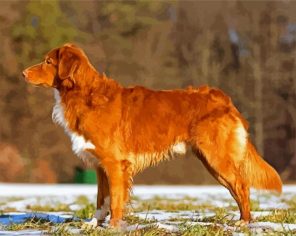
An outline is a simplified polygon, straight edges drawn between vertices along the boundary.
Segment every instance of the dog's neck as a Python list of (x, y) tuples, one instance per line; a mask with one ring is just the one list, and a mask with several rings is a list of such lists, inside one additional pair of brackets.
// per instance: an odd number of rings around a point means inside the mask
[(79, 131), (79, 124), (82, 118), (88, 111), (93, 110), (93, 107), (100, 108), (98, 107), (103, 107), (110, 101), (114, 100), (116, 96), (120, 96), (120, 94), (122, 87), (115, 81), (113, 79), (107, 78), (105, 74), (100, 74), (97, 72), (93, 74), (88, 73), (88, 78), (78, 78), (81, 79), (85, 79), (85, 82), (80, 83), (79, 86), (74, 86), (72, 89), (64, 88), (55, 89), (55, 94), (56, 104), (59, 104), (62, 108), (65, 121), (67, 122), (70, 129)]
[(73, 78), (73, 87), (69, 88), (70, 87), (65, 87), (63, 86), (57, 87), (57, 89), (62, 97), (70, 93), (71, 94), (75, 93), (76, 94), (80, 93), (79, 94), (86, 98), (89, 94), (94, 92), (99, 93), (108, 93), (108, 90), (112, 89), (113, 90), (117, 88), (121, 88), (121, 85), (119, 83), (112, 79), (107, 77), (104, 73), (100, 73), (95, 70), (91, 65), (91, 67), (87, 66), (86, 68), (80, 69), (79, 73), (74, 75)]

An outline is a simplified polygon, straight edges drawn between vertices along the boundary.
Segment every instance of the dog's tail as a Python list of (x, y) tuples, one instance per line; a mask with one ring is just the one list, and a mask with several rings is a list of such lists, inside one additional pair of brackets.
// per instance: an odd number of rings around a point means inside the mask
[(249, 182), (249, 186), (258, 189), (274, 190), (280, 193), (282, 192), (282, 182), (279, 175), (278, 174), (274, 168), (272, 167), (260, 157), (255, 148), (251, 143), (252, 142), (248, 141), (247, 146), (246, 158), (244, 160), (243, 169), (244, 178)]

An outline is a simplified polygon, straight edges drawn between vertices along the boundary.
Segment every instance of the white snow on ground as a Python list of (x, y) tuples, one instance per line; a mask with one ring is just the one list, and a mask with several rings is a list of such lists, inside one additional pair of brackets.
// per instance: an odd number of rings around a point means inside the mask
[(255, 228), (268, 229), (278, 231), (287, 231), (296, 230), (296, 224), (291, 224), (283, 223), (283, 224), (268, 222), (257, 222), (253, 223), (250, 223), (249, 226), (251, 228)]
[[(79, 196), (86, 196), (91, 202), (95, 203), (97, 191), (96, 185), (65, 185), (27, 184), (0, 184), (0, 213), (2, 209), (15, 209), (19, 213), (27, 211), (27, 206), (32, 206), (36, 205), (43, 206), (49, 205), (54, 206), (58, 204), (66, 204), (72, 211), (82, 208), (79, 204), (75, 203), (75, 199)], [(144, 200), (148, 200), (157, 197), (164, 199), (171, 199), (182, 200), (185, 205), (187, 200), (189, 204), (204, 205), (202, 204), (223, 208), (236, 205), (228, 190), (221, 186), (135, 186), (133, 190), (133, 194), (137, 199)], [(181, 223), (171, 219), (185, 219), (188, 225), (212, 225), (215, 223), (209, 222), (200, 222), (207, 217), (213, 217), (216, 213), (212, 211), (179, 211), (171, 212), (151, 209), (150, 211), (131, 213), (144, 220), (154, 220), (152, 224), (171, 232), (178, 231)], [(283, 189), (283, 194), (280, 196), (276, 195), (272, 195), (263, 191), (251, 191), (251, 198), (257, 202), (261, 211), (253, 211), (252, 215), (255, 219), (259, 217), (271, 215), (273, 209), (289, 209), (287, 202), (296, 197), (296, 185), (286, 185)], [(271, 230), (279, 232), (296, 231), (296, 224), (277, 223), (267, 222), (257, 222), (247, 225), (252, 232), (260, 234), (266, 230)], [(39, 235), (45, 232), (39, 230), (5, 231), (0, 226), (0, 235)], [(215, 225), (234, 232), (234, 235), (242, 235), (236, 231), (237, 227), (223, 224), (215, 224)], [(228, 211), (227, 219), (234, 220), (239, 220), (239, 211)], [(133, 230), (148, 227), (149, 225), (136, 224), (128, 226), (127, 230)], [(51, 212), (48, 214), (53, 214), (63, 216), (72, 216), (65, 212)], [(73, 227), (72, 232), (79, 234), (79, 229)], [(137, 204), (137, 200), (133, 201)], [(190, 201), (185, 199), (190, 198)]]
[(24, 236), (33, 235), (43, 235), (47, 232), (46, 231), (36, 230), (23, 230), (19, 231), (0, 231), (0, 235), (20, 235)]
[(171, 224), (167, 224), (159, 222), (157, 222), (156, 225), (160, 228), (164, 229), (170, 232), (175, 232), (179, 231), (179, 227), (175, 225)]
[(188, 211), (168, 212), (167, 212), (160, 210), (152, 210), (148, 212), (144, 212), (134, 213), (134, 215), (140, 217), (140, 218), (148, 220), (165, 221), (176, 218), (189, 219), (196, 219), (194, 220), (202, 219), (206, 217), (210, 217), (215, 216), (215, 213), (214, 212), (196, 213), (198, 212)]
[[(0, 196), (7, 196), (11, 197), (20, 196), (68, 196), (87, 195), (95, 195), (97, 191), (96, 185), (90, 185), (52, 184), (12, 184), (0, 183)], [(133, 188), (133, 194), (140, 197), (145, 198), (150, 198), (157, 195), (171, 198), (178, 197), (186, 196), (195, 197), (201, 197), (206, 196), (203, 194), (224, 195), (230, 195), (227, 189), (221, 186), (152, 186), (138, 185)], [(296, 185), (285, 185), (283, 188), (283, 193), (288, 192), (294, 195), (296, 194)], [(264, 194), (266, 191), (260, 191)], [(254, 192), (252, 190), (252, 195)]]
[[(16, 209), (19, 211), (26, 211), (28, 205), (29, 206), (37, 206), (35, 205), (42, 206), (54, 206), (60, 204), (64, 204), (68, 205), (71, 210), (77, 210), (81, 208), (81, 207), (74, 203), (76, 197), (72, 195), (73, 196), (46, 196), (40, 197), (42, 196), (35, 196), (37, 197), (30, 196), (27, 198), (15, 201), (10, 201), (5, 204), (2, 204), (2, 207), (10, 208), (12, 209)], [(95, 198), (95, 195), (91, 195), (90, 200), (93, 202)]]
[(71, 196), (84, 195), (88, 194), (91, 195), (95, 195), (97, 191), (97, 187), (94, 185), (76, 185), (66, 184), (68, 185), (62, 184), (12, 184), (0, 183), (0, 196), (18, 197), (37, 196)]

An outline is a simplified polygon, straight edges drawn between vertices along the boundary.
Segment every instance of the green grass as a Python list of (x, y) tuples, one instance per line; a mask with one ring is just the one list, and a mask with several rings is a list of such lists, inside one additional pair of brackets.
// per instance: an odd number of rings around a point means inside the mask
[(75, 200), (75, 203), (79, 205), (86, 205), (90, 204), (90, 203), (89, 199), (85, 196), (81, 195), (82, 196), (78, 196)]
[(8, 203), (9, 202), (11, 202), (23, 200), (23, 198), (21, 197), (10, 197), (8, 198), (1, 198), (0, 201), (0, 206), (2, 206)]
[[(178, 236), (184, 235), (188, 236), (193, 235), (232, 235), (233, 231), (244, 233), (247, 235), (253, 235), (254, 233), (251, 229), (246, 226), (241, 225), (237, 225), (237, 221), (233, 220), (234, 214), (229, 211), (233, 210), (238, 211), (238, 207), (234, 204), (232, 200), (224, 200), (229, 202), (228, 207), (219, 208), (210, 203), (198, 203), (198, 199), (194, 198), (186, 197), (182, 199), (169, 199), (161, 197), (156, 197), (147, 200), (143, 200), (139, 198), (133, 197), (132, 199), (131, 212), (136, 212), (133, 214), (126, 214), (124, 220), (130, 225), (146, 226), (142, 229), (137, 228), (130, 232), (118, 231), (110, 228), (104, 229), (94, 229), (82, 230), (81, 227), (84, 221), (75, 222), (71, 222), (60, 224), (53, 224), (45, 220), (36, 219), (32, 219), (22, 224), (15, 224), (5, 227), (6, 230), (12, 230), (16, 231), (20, 230), (29, 229), (44, 230), (51, 235), (72, 235), (71, 229), (81, 229), (80, 234), (89, 235), (112, 235), (135, 236), (172, 235)], [(60, 203), (52, 205), (42, 205), (36, 204), (27, 207), (28, 210), (41, 212), (65, 211), (73, 213), (73, 215), (82, 219), (91, 218), (96, 210), (95, 204), (84, 196), (79, 196), (72, 202), (81, 206), (81, 209), (73, 212), (68, 205)], [(177, 232), (171, 232), (157, 227), (157, 221), (153, 219), (138, 217), (136, 213), (139, 212), (148, 214), (154, 210), (159, 210), (165, 212), (171, 212), (186, 211), (190, 213), (199, 212), (201, 217), (191, 219), (182, 215), (177, 214), (178, 217), (172, 218), (168, 221), (176, 226), (180, 230)], [(271, 211), (270, 215), (257, 217), (253, 222), (271, 222), (284, 224), (285, 223), (296, 224), (296, 196), (286, 200), (281, 200), (289, 206), (288, 210), (281, 209)], [(251, 200), (251, 207), (252, 211), (260, 211), (260, 203), (258, 198)], [(294, 235), (296, 231), (291, 231), (287, 230), (280, 233), (282, 235)], [(211, 212), (216, 215), (202, 217), (203, 213)], [(275, 233), (271, 230), (261, 231), (269, 235)], [(6, 213), (8, 209), (5, 208), (0, 210), (0, 214)], [(228, 225), (232, 231), (222, 226)]]
[(33, 218), (21, 224), (12, 224), (8, 226), (5, 227), (5, 230), (17, 231), (21, 230), (30, 229), (47, 230), (49, 230), (51, 226), (53, 226), (54, 225), (50, 222), (45, 220), (35, 219), (37, 218)]
[(143, 219), (137, 216), (129, 214), (130, 215), (125, 216), (124, 219), (129, 225), (137, 224), (141, 224), (146, 225), (144, 224), (149, 224), (157, 222), (156, 220), (152, 219)]
[(279, 210), (273, 210), (272, 213), (266, 216), (262, 216), (257, 218), (256, 221), (261, 221), (265, 222), (267, 221), (277, 223), (285, 223), (296, 224), (296, 211), (294, 211), (290, 209), (283, 209)]
[(28, 210), (36, 212), (41, 212), (39, 211), (48, 212), (70, 212), (71, 210), (68, 205), (61, 203), (59, 203), (54, 206), (52, 205), (37, 205), (39, 204), (33, 205), (29, 205), (25, 208)]
[[(155, 210), (162, 210), (171, 212), (186, 211), (200, 211), (204, 209), (211, 210), (217, 208), (213, 206), (209, 203), (198, 204), (196, 199), (194, 198), (189, 198), (189, 197), (181, 199), (169, 199), (157, 197), (147, 200), (140, 200), (134, 201), (133, 207), (133, 211), (136, 212), (148, 211), (152, 209)], [(238, 209), (236, 205), (231, 205), (230, 203), (230, 206), (226, 209), (232, 210), (236, 210)]]
[(79, 210), (75, 211), (74, 215), (79, 218), (83, 219), (87, 219), (92, 217), (95, 212), (96, 209), (94, 204), (89, 203), (84, 206), (84, 207)]
[(251, 199), (250, 201), (250, 205), (251, 211), (260, 211), (261, 210), (260, 207), (260, 203), (258, 199)]
[(5, 207), (1, 209), (0, 213), (3, 214), (7, 212), (15, 212), (18, 210), (16, 208), (10, 207)]
[(228, 235), (232, 235), (232, 232), (229, 232), (218, 226), (214, 225), (207, 226), (199, 225), (187, 225), (185, 224), (180, 226), (180, 234), (186, 236), (195, 236), (193, 235), (208, 236), (213, 235), (217, 236)]
[(228, 218), (232, 218), (232, 217), (228, 212), (226, 209), (222, 208), (216, 208), (214, 212), (215, 212), (215, 214), (214, 216), (206, 217), (202, 217), (204, 218), (197, 220), (200, 222), (208, 222), (216, 224), (229, 224), (233, 221), (232, 220)]
[(168, 232), (163, 229), (158, 228), (156, 225), (152, 225), (144, 229), (135, 230), (134, 232), (126, 233), (125, 236), (158, 236), (176, 236), (181, 234), (177, 233)]

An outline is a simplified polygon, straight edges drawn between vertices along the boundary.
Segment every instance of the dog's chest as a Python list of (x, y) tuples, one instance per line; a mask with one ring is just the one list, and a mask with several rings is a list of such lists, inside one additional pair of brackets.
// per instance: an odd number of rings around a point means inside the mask
[(89, 164), (95, 164), (93, 163), (94, 161), (96, 165), (97, 160), (92, 154), (85, 150), (90, 149), (95, 149), (95, 147), (93, 143), (85, 139), (84, 136), (77, 134), (76, 132), (69, 129), (67, 120), (65, 118), (64, 113), (64, 109), (61, 103), (61, 98), (58, 91), (56, 89), (54, 92), (56, 103), (53, 109), (52, 117), (53, 121), (63, 127), (70, 138), (70, 139), (72, 143), (72, 148), (73, 152), (85, 162)]

